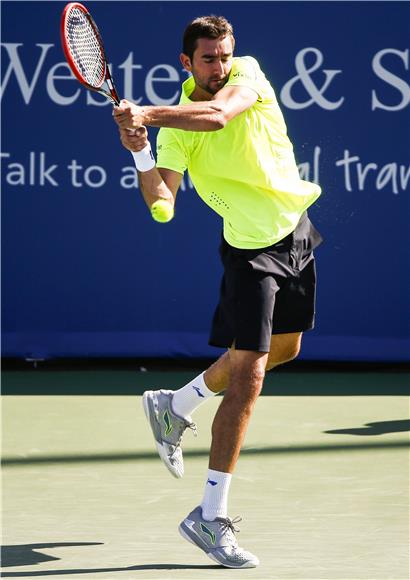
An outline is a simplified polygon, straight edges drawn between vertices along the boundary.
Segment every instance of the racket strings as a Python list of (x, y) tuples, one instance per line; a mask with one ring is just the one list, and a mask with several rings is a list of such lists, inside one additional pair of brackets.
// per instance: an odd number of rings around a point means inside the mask
[(74, 8), (70, 13), (66, 21), (65, 32), (68, 46), (75, 65), (87, 84), (98, 89), (103, 84), (105, 77), (105, 60), (101, 45), (95, 31), (88, 18), (81, 10)]

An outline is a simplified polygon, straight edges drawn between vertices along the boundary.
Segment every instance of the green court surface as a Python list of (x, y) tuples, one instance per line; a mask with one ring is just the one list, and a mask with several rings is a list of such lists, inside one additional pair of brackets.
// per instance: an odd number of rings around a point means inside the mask
[[(229, 506), (230, 516), (241, 515), (239, 544), (257, 554), (262, 564), (254, 570), (229, 570), (218, 566), (180, 536), (176, 527), (192, 508), (201, 501), (206, 473), (211, 421), (220, 399), (215, 398), (195, 412), (198, 438), (188, 431), (184, 438), (185, 478), (174, 480), (157, 457), (141, 404), (141, 390), (155, 386), (181, 386), (186, 376), (169, 373), (138, 373), (136, 394), (74, 395), (76, 386), (101, 379), (104, 373), (10, 373), (3, 378), (6, 392), (30, 392), (30, 382), (33, 394), (3, 396), (3, 527), (2, 574), (3, 578), (122, 579), (188, 580), (240, 578), (277, 579), (408, 580), (409, 576), (409, 407), (406, 395), (352, 395), (354, 380), (358, 394), (370, 376), (330, 373), (324, 380), (329, 386), (328, 395), (294, 395), (302, 388), (315, 394), (319, 379), (317, 373), (295, 373), (293, 394), (266, 395), (259, 399), (231, 487)], [(107, 374), (112, 392), (127, 393), (131, 376), (113, 372)], [(385, 392), (399, 392), (409, 375), (384, 374)], [(269, 375), (267, 392), (274, 390), (269, 384), (291, 381), (288, 374)], [(40, 383), (49, 381), (57, 395), (38, 395)], [(343, 394), (340, 385), (344, 381), (348, 394)], [(331, 391), (330, 384), (339, 385), (339, 390)], [(376, 383), (382, 375), (374, 374)]]

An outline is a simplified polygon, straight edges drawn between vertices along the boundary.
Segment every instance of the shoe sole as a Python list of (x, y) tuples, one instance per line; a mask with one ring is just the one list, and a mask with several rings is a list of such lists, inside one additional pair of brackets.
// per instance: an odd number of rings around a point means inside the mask
[(149, 403), (149, 398), (153, 396), (153, 391), (146, 391), (143, 395), (142, 399), (144, 411), (145, 414), (150, 427), (153, 433), (156, 446), (159, 456), (163, 463), (171, 474), (177, 479), (182, 478), (183, 474), (173, 469), (169, 462), (167, 452), (163, 445), (156, 440), (154, 431), (153, 430), (151, 422), (151, 417)]
[(229, 563), (219, 561), (212, 553), (213, 552), (208, 552), (199, 546), (185, 531), (183, 527), (183, 523), (181, 523), (178, 529), (181, 536), (190, 543), (202, 551), (212, 560), (222, 566), (234, 569), (254, 568), (258, 565), (250, 563), (246, 563), (241, 566), (230, 565)]

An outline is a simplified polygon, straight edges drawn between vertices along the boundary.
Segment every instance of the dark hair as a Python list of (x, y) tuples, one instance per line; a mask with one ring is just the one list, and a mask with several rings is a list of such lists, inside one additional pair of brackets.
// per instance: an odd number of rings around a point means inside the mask
[(233, 26), (222, 16), (209, 15), (195, 18), (192, 22), (189, 23), (184, 32), (183, 39), (183, 46), (182, 51), (192, 60), (194, 52), (197, 46), (197, 40), (200, 38), (216, 39), (221, 37), (232, 36), (233, 47), (234, 45)]

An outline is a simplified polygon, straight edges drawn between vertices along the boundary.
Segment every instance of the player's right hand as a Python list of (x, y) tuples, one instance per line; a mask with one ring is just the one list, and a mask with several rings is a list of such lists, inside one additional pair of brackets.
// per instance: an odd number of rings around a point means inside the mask
[(136, 129), (144, 125), (144, 109), (141, 107), (127, 100), (123, 99), (118, 106), (113, 107), (113, 116), (114, 120), (120, 128), (125, 128)]

